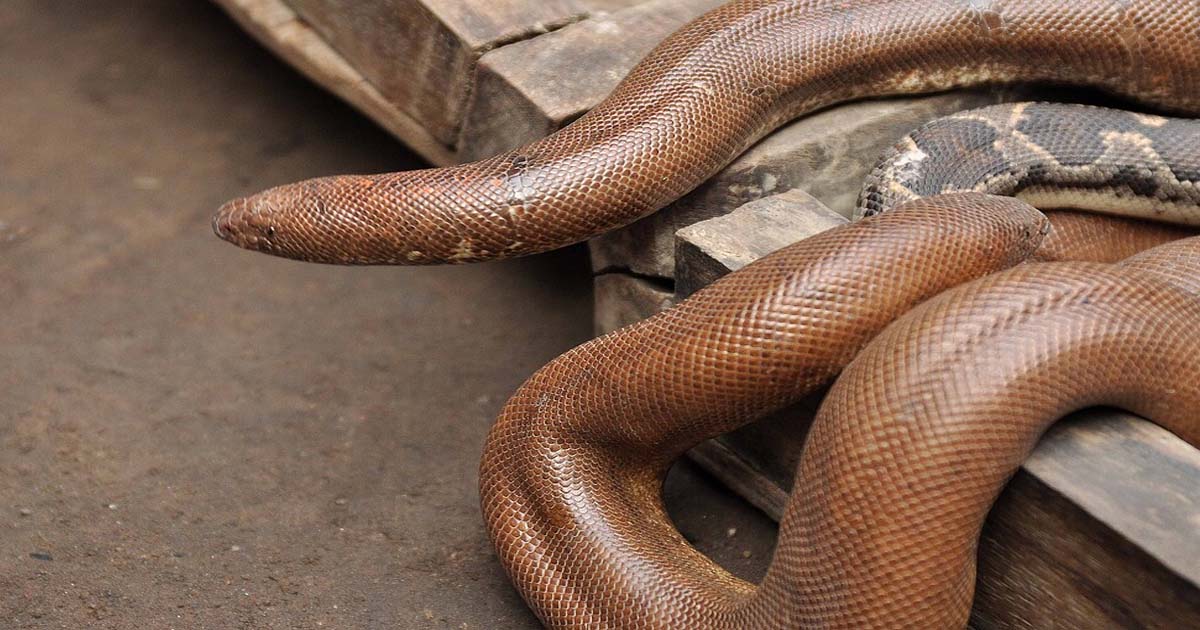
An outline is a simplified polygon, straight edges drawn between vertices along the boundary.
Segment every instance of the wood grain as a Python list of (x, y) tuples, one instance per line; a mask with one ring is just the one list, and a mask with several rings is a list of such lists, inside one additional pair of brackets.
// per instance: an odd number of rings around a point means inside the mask
[(670, 306), (674, 301), (674, 293), (670, 287), (658, 282), (619, 273), (599, 274), (594, 279), (594, 335), (600, 336), (650, 316)]
[(587, 7), (575, 0), (490, 0), (486, 2), (468, 2), (464, 0), (288, 0), (292, 7), (392, 103), (403, 112), (421, 123), (434, 138), (448, 146), (454, 146), (471, 86), (475, 63), (486, 50), (541, 34), (587, 17)]
[(427, 131), (420, 121), (403, 111), (381, 93), (283, 0), (216, 0), (243, 28), (276, 54), (314, 81), (345, 100), (406, 143), (424, 158), (437, 165), (452, 164), (456, 159), (452, 151)]
[(514, 148), (549, 134), (590, 109), (606, 96), (638, 61), (657, 43), (689, 20), (721, 4), (723, 0), (651, 0), (610, 14), (599, 14), (551, 33), (492, 50), (481, 57), (475, 90), (468, 107), (460, 143), (463, 160), (483, 158)]
[(643, 55), (682, 23), (722, 2), (715, 0), (375, 0), (215, 0), (249, 32), (300, 71), (358, 108), (438, 166), (481, 158), (544, 136), (598, 103)]
[(803, 190), (795, 189), (745, 204), (726, 215), (693, 224), (676, 232), (676, 255), (675, 290), (678, 298), (683, 299), (735, 268), (739, 268), (776, 250), (847, 222), (846, 218), (834, 212)]

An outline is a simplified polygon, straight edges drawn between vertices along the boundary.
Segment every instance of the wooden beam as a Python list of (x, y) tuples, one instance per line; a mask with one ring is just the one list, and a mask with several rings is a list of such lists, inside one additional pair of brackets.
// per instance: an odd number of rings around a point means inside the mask
[[(602, 31), (612, 15), (621, 14), (646, 0), (495, 0), (487, 2), (468, 0), (215, 0), (247, 30), (271, 50), (318, 83), (342, 97), (436, 165), (446, 165), (488, 155), (488, 148), (463, 147), (462, 126), (473, 103), (488, 103), (490, 99), (473, 99), (478, 78), (477, 65), (485, 54), (550, 33), (577, 22), (595, 19)], [(575, 99), (584, 110), (591, 107), (608, 92), (599, 86), (614, 73), (624, 74), (614, 64), (630, 66), (638, 60), (606, 60), (598, 42), (582, 41), (574, 54), (586, 58), (585, 48), (598, 55), (595, 64), (585, 69), (601, 76), (585, 95), (564, 90), (560, 97)], [(613, 49), (649, 48), (673, 29), (650, 32), (641, 27), (637, 47), (608, 41)], [(492, 133), (528, 141), (554, 130), (544, 125), (540, 134), (517, 134), (523, 125), (492, 124)], [(519, 70), (535, 80), (542, 74), (537, 67), (527, 66)], [(678, 13), (680, 4), (660, 0), (664, 11)], [(477, 124), (505, 111), (474, 114)], [(547, 67), (544, 81), (555, 82), (554, 68)], [(485, 133), (484, 140), (501, 144), (505, 142)], [(517, 103), (513, 113), (529, 109), (526, 103)], [(562, 110), (562, 103), (545, 103), (549, 108)], [(520, 119), (508, 111), (509, 121)], [(652, 11), (647, 20), (656, 21)]]
[(674, 294), (671, 288), (661, 283), (619, 273), (598, 274), (594, 279), (594, 335), (600, 336), (646, 318), (670, 306), (674, 300)]
[(467, 110), (460, 144), (463, 160), (481, 159), (514, 148), (547, 135), (590, 109), (606, 96), (638, 61), (660, 41), (689, 20), (721, 4), (723, 0), (651, 0), (619, 11), (597, 15), (548, 34), (492, 50), (481, 58), (474, 92)]
[(847, 222), (846, 218), (834, 212), (803, 190), (792, 190), (745, 204), (726, 215), (690, 225), (676, 232), (676, 258), (675, 285), (677, 298), (682, 299), (727, 273), (733, 268), (739, 268), (780, 248)]
[(544, 33), (587, 17), (587, 6), (576, 0), (489, 0), (483, 3), (466, 0), (286, 0), (309, 23), (392, 104), (421, 124), (435, 140), (449, 147), (455, 144), (471, 86), (476, 62), (487, 50)]

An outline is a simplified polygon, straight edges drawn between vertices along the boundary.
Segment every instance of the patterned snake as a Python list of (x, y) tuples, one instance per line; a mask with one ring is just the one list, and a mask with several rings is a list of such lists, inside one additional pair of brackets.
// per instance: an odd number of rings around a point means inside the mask
[[(1045, 251), (1046, 218), (1021, 201), (970, 192), (928, 197), (786, 248), (701, 291), (672, 310), (574, 349), (539, 371), (513, 396), (489, 437), (481, 470), (483, 512), (502, 563), (538, 616), (552, 627), (949, 627), (963, 624), (971, 603), (976, 539), (987, 508), (1048, 423), (1078, 407), (1111, 403), (1151, 418), (1196, 444), (1200, 380), (1165, 377), (1194, 371), (1200, 313), (1198, 240), (1180, 239), (1117, 264), (1072, 262), (1013, 266)], [(1200, 0), (743, 0), (710, 12), (666, 40), (597, 108), (561, 131), (521, 149), (473, 164), (407, 173), (323, 178), (283, 186), (225, 204), (213, 221), (216, 234), (243, 247), (313, 262), (365, 264), (468, 262), (545, 251), (626, 224), (682, 195), (782, 122), (830, 104), (870, 95), (928, 91), (981, 83), (1039, 81), (1092, 86), (1168, 110), (1200, 112)], [(667, 465), (692, 444), (750, 421), (829, 381), (845, 367), (814, 424), (771, 568), (759, 587), (737, 580), (692, 549), (669, 522), (658, 492)], [(1167, 176), (1155, 166), (1170, 153), (1144, 153), (1134, 171), (1117, 169), (1100, 182), (1063, 179), (1111, 212), (1122, 192), (1140, 213), (1196, 225), (1194, 160)], [(1009, 171), (977, 173), (966, 188), (1035, 196), (1050, 190), (1044, 173), (1004, 153)], [(1103, 153), (1094, 143), (1055, 149), (1054, 174), (1102, 173)], [(891, 174), (885, 188), (868, 188), (864, 213), (923, 193), (916, 182)], [(1116, 146), (1137, 146), (1134, 130), (1112, 127)], [(1134, 249), (1178, 235), (1166, 230), (1130, 246)], [(1098, 231), (1123, 235), (1121, 218)], [(942, 181), (936, 193), (963, 183)]]

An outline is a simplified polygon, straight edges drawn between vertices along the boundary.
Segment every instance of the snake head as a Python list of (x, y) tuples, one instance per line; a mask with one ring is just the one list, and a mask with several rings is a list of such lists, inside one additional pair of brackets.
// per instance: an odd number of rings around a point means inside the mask
[(278, 250), (275, 244), (278, 229), (274, 224), (276, 209), (280, 206), (272, 199), (271, 190), (256, 195), (234, 199), (222, 205), (214, 216), (212, 222), (213, 231), (219, 237), (226, 241), (246, 249), (268, 253), (274, 253)]
[(415, 231), (403, 229), (410, 217), (405, 217), (404, 208), (388, 208), (383, 211), (364, 202), (366, 189), (377, 184), (372, 176), (340, 176), (313, 179), (272, 188), (253, 195), (232, 200), (220, 207), (212, 221), (213, 232), (222, 239), (243, 248), (276, 256), (309, 262), (336, 264), (419, 264), (428, 261), (413, 255), (421, 252), (418, 245), (406, 242), (406, 237)]

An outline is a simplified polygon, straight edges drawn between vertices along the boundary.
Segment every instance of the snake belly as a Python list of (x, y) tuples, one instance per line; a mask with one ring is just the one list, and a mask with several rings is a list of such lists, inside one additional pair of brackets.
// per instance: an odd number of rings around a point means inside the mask
[(721, 168), (759, 138), (794, 117), (841, 101), (875, 95), (925, 92), (988, 83), (1041, 82), (1098, 87), (1131, 99), (1183, 113), (1200, 112), (1200, 0), (740, 0), (716, 9), (685, 26), (654, 49), (600, 105), (564, 129), (524, 147), (477, 163), (402, 173), (320, 178), (283, 186), (225, 204), (213, 219), (216, 234), (242, 247), (312, 262), (355, 264), (422, 264), (478, 261), (534, 253), (577, 242), (633, 221), (678, 198)]

